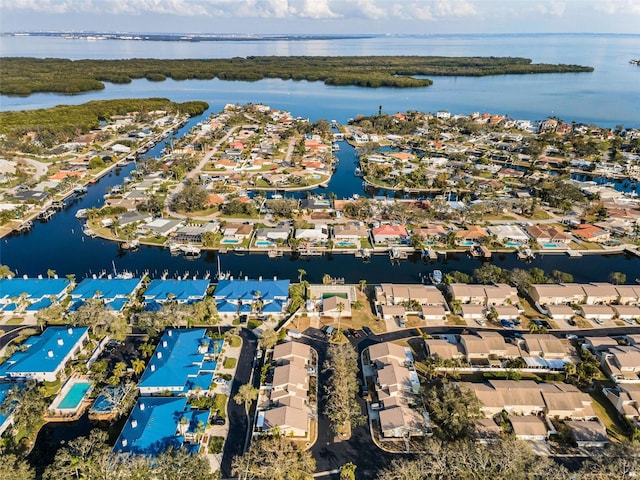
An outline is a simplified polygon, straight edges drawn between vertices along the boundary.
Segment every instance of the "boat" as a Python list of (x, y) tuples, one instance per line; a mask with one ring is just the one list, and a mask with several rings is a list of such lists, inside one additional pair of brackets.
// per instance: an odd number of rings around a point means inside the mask
[(202, 250), (198, 247), (193, 245), (182, 245), (180, 246), (180, 250), (184, 255), (186, 257), (196, 257), (200, 255)]
[(37, 219), (44, 222), (47, 221), (55, 214), (55, 210), (51, 209), (48, 209), (41, 211), (38, 215)]
[(79, 219), (86, 219), (88, 215), (87, 214), (87, 209), (83, 209), (80, 209), (76, 212), (75, 217)]
[(396, 260), (400, 259), (400, 253), (398, 249), (394, 247), (389, 249), (389, 256), (391, 260)]
[(429, 277), (432, 283), (436, 285), (441, 283), (443, 279), (443, 275), (441, 271), (437, 269), (433, 270), (429, 275)]
[(82, 228), (83, 234), (91, 238), (92, 238), (96, 237), (97, 234), (86, 224), (84, 224)]
[(86, 186), (76, 186), (73, 191), (77, 194), (79, 195), (86, 194), (88, 190)]
[(140, 243), (138, 239), (134, 239), (129, 241), (121, 243), (121, 248), (125, 250), (134, 250), (140, 247)]
[(177, 255), (181, 253), (181, 245), (173, 243), (171, 243), (170, 245), (169, 243), (169, 248), (171, 255)]
[(354, 175), (357, 177), (361, 177), (363, 176), (362, 171), (360, 167), (356, 167), (354, 171)]
[(336, 143), (332, 143), (332, 151), (335, 152), (340, 150), (340, 146)]
[(630, 64), (635, 65), (640, 65), (640, 58), (638, 59), (631, 59), (629, 62)]

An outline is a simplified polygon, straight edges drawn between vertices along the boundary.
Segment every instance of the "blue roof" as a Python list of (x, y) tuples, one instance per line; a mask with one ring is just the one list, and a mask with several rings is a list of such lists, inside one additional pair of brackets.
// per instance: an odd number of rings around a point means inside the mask
[(11, 376), (20, 376), (39, 373), (49, 373), (54, 372), (60, 367), (63, 360), (76, 346), (88, 331), (88, 327), (49, 327), (41, 335), (29, 337), (21, 346), (27, 350), (16, 352), (0, 366), (0, 378)]
[(24, 293), (28, 294), (28, 298), (37, 300), (46, 297), (54, 296), (57, 297), (61, 296), (70, 283), (68, 279), (45, 278), (41, 279), (23, 278), (2, 278), (0, 281), (0, 299), (5, 299), (18, 298)]
[(124, 279), (116, 279), (100, 278), (96, 279), (90, 278), (86, 278), (79, 283), (71, 292), (71, 296), (75, 298), (89, 299), (94, 297), (97, 291), (101, 292), (101, 298), (108, 300), (116, 298), (125, 298), (135, 292), (142, 280), (140, 278)]
[(250, 279), (246, 280), (222, 280), (218, 283), (213, 296), (219, 299), (227, 299), (235, 302), (239, 299), (252, 300), (259, 291), (260, 297), (263, 301), (278, 299), (287, 300), (289, 295), (289, 286), (290, 282), (288, 279), (282, 280), (255, 280)]
[(266, 303), (263, 305), (262, 310), (263, 313), (282, 313), (284, 308), (284, 303), (280, 301), (273, 301), (275, 302)]
[(25, 311), (38, 311), (42, 309), (46, 308), (52, 305), (51, 299), (47, 298), (43, 298), (26, 307)]
[(151, 281), (144, 294), (146, 300), (152, 300), (163, 301), (168, 300), (170, 296), (179, 302), (184, 302), (195, 301), (204, 299), (207, 290), (209, 286), (209, 280), (204, 279), (200, 280), (177, 280), (173, 279), (165, 280), (157, 279)]
[(238, 310), (238, 305), (223, 300), (219, 303), (217, 303), (216, 308), (218, 312), (227, 313), (236, 313)]
[(9, 392), (16, 384), (8, 383), (2, 383), (0, 386), (0, 426), (2, 426), (7, 419), (13, 412), (13, 407), (4, 415), (1, 407), (2, 407), (6, 399)]
[(117, 298), (107, 303), (106, 302), (106, 307), (111, 309), (117, 312), (120, 312), (129, 301), (129, 299), (125, 298)]
[[(114, 453), (125, 452), (155, 456), (161, 453), (170, 447), (180, 448), (184, 444), (184, 437), (179, 431), (180, 420), (184, 417), (189, 421), (186, 433), (195, 433), (199, 422), (206, 426), (209, 416), (209, 410), (191, 410), (185, 397), (142, 397), (139, 398), (119, 436), (114, 447)], [(199, 450), (199, 445), (184, 445), (191, 453)]]
[(206, 353), (209, 353), (213, 347), (210, 340), (206, 335), (206, 329), (189, 329), (185, 330), (167, 330), (162, 337), (142, 376), (138, 385), (139, 388), (158, 388), (183, 392), (186, 386), (199, 374), (205, 353), (200, 348), (206, 341), (207, 345)]

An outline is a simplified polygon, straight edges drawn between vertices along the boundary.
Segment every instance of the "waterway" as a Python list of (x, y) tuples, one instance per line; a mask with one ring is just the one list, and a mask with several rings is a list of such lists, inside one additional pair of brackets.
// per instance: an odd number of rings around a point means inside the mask
[[(619, 125), (640, 127), (639, 69), (627, 63), (637, 55), (640, 35), (438, 35), (434, 36), (378, 37), (366, 39), (258, 42), (253, 41), (202, 43), (114, 41), (92, 42), (41, 37), (2, 37), (0, 51), (3, 56), (26, 55), (42, 57), (91, 58), (211, 58), (254, 55), (505, 55), (532, 58), (534, 62), (572, 63), (595, 66), (595, 72), (582, 74), (482, 77), (434, 77), (434, 86), (421, 89), (365, 89), (354, 87), (331, 87), (318, 83), (287, 81), (270, 79), (257, 82), (179, 81), (150, 82), (140, 79), (127, 85), (108, 85), (101, 91), (72, 96), (38, 94), (27, 97), (0, 97), (0, 110), (44, 108), (60, 104), (77, 104), (98, 99), (162, 96), (176, 101), (203, 100), (209, 102), (210, 108), (203, 116), (193, 119), (179, 131), (180, 135), (211, 113), (220, 111), (227, 103), (263, 103), (312, 120), (323, 118), (344, 121), (359, 114), (376, 114), (380, 104), (386, 113), (411, 110), (430, 111), (444, 109), (457, 113), (484, 111), (507, 114), (514, 118), (537, 120), (556, 114), (566, 121), (590, 122), (609, 127)], [(69, 209), (58, 213), (47, 223), (36, 223), (31, 233), (0, 240), (0, 264), (7, 264), (21, 275), (39, 275), (53, 268), (60, 276), (72, 273), (79, 278), (116, 269), (159, 276), (166, 272), (171, 276), (214, 274), (217, 267), (217, 253), (209, 252), (194, 260), (171, 256), (167, 250), (157, 247), (142, 247), (138, 252), (121, 252), (115, 243), (86, 237), (81, 233), (81, 223), (73, 216), (77, 209), (102, 205), (104, 192), (110, 187), (120, 183), (135, 165), (131, 164), (112, 172), (102, 179)], [(481, 263), (462, 254), (449, 256), (445, 261), (425, 266), (418, 258), (392, 265), (386, 256), (374, 256), (368, 264), (350, 255), (327, 255), (322, 257), (269, 259), (266, 255), (238, 255), (232, 253), (219, 256), (222, 269), (236, 276), (260, 276), (296, 279), (300, 268), (306, 270), (309, 282), (320, 282), (325, 273), (352, 283), (366, 278), (368, 282), (415, 282), (435, 267), (445, 272), (458, 270), (470, 273)], [(640, 276), (640, 259), (623, 255), (570, 258), (562, 254), (539, 255), (533, 263), (525, 265), (510, 254), (494, 258), (494, 263), (505, 268), (537, 266), (547, 271), (557, 269), (572, 273), (576, 281), (606, 280), (610, 271), (624, 272), (630, 280)], [(324, 193), (333, 192), (339, 198), (364, 193), (361, 180), (352, 174), (355, 167), (353, 149), (342, 143), (336, 172)], [(158, 155), (162, 145), (158, 145), (149, 155)]]

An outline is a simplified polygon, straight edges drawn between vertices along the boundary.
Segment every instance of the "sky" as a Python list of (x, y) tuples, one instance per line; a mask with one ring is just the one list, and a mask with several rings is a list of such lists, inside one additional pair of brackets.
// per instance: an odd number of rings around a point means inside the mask
[(0, 0), (0, 32), (43, 31), (75, 31), (161, 33), (256, 34), (416, 34), (491, 33), (625, 33), (640, 34), (640, 0)]

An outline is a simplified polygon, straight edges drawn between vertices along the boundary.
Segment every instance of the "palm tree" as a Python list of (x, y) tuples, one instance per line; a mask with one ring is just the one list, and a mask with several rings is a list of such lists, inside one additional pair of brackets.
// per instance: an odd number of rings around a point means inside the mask
[(298, 269), (298, 275), (299, 283), (302, 283), (302, 278), (308, 273), (303, 269)]
[(144, 359), (145, 358), (149, 358), (153, 353), (154, 349), (153, 345), (152, 345), (148, 343), (142, 343), (139, 348), (140, 351)]
[(343, 303), (341, 302), (340, 302), (336, 305), (336, 309), (338, 313), (338, 331), (340, 331), (341, 320), (342, 312), (344, 311), (345, 307)]
[(56, 275), (56, 271), (52, 269), (48, 269), (47, 272), (47, 278), (54, 278)]
[(136, 375), (140, 375), (144, 370), (146, 365), (144, 361), (144, 360), (137, 358), (132, 361), (132, 367)]
[(239, 405), (243, 403), (248, 414), (250, 404), (258, 398), (259, 390), (251, 384), (247, 383), (240, 386), (238, 392), (234, 397), (234, 401)]
[(359, 282), (359, 284), (361, 292), (364, 292), (366, 288), (367, 284), (367, 280), (365, 279), (361, 279)]

